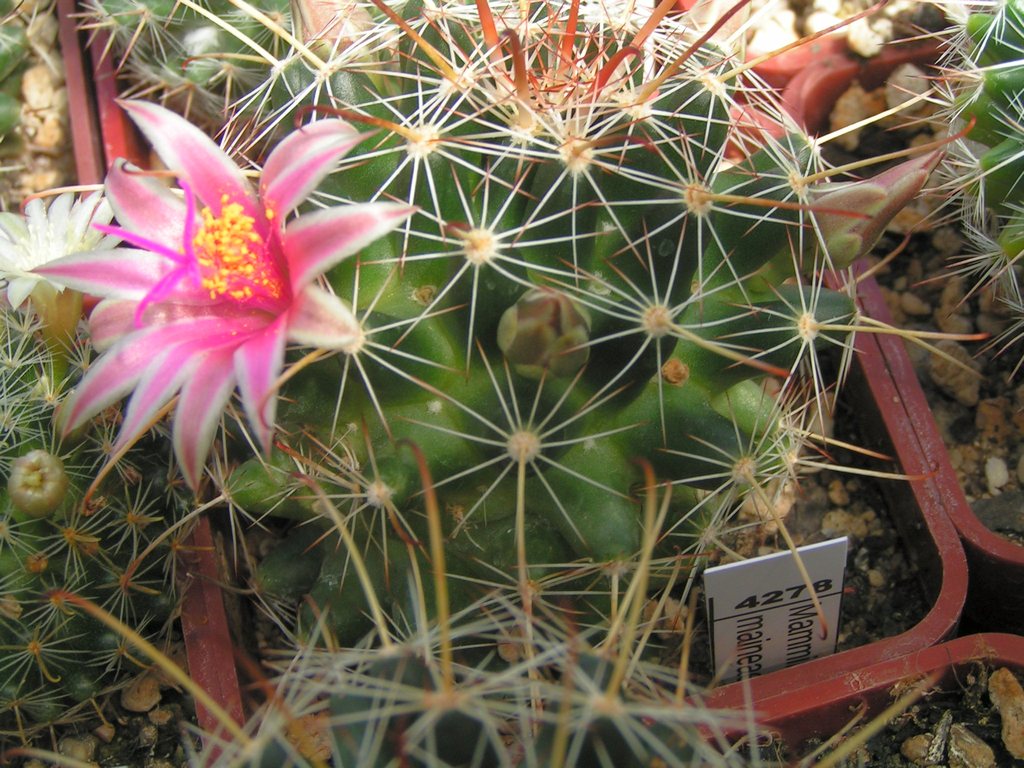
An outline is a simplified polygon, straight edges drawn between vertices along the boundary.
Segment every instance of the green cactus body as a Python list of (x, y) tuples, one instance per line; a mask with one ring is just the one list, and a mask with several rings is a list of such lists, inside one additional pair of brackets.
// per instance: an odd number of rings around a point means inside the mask
[[(48, 347), (39, 337), (39, 322), (10, 308), (3, 310), (0, 325), (3, 355), (0, 386), (3, 420), (0, 430), (0, 473), (5, 481), (0, 491), (0, 680), (0, 731), (22, 737), (47, 724), (116, 683), (118, 674), (139, 671), (124, 640), (74, 608), (64, 595), (70, 592), (94, 602), (147, 637), (160, 636), (175, 607), (172, 585), (167, 584), (169, 544), (155, 541), (176, 508), (173, 495), (165, 485), (169, 459), (152, 446), (129, 451), (119, 469), (121, 482), (102, 483), (88, 502), (83, 494), (107, 458), (101, 426), (75, 439), (60, 441), (52, 435), (54, 413), (79, 374), (75, 368), (66, 380), (53, 381), (54, 362)], [(79, 347), (71, 356), (79, 360), (86, 353)]]
[[(685, 15), (614, 17), (596, 6), (535, 4), (522, 19), (519, 3), (443, 4), (355, 4), (343, 40), (298, 52), (277, 41), (264, 85), (238, 99), (225, 129), (228, 136), (254, 126), (257, 145), (271, 141), (304, 108), (335, 110), (365, 131), (365, 138), (317, 191), (324, 202), (400, 200), (419, 207), (408, 224), (329, 272), (328, 283), (355, 311), (363, 330), (337, 358), (304, 368), (285, 385), (278, 418), (297, 456), (245, 461), (224, 481), (227, 498), (251, 514), (310, 520), (325, 513), (298, 474), (312, 474), (351, 525), (361, 514), (374, 522), (352, 525), (383, 603), (399, 608), (410, 581), (390, 551), (427, 542), (421, 471), (407, 442), (422, 449), (442, 509), (452, 580), (485, 584), (554, 578), (556, 564), (624, 562), (638, 551), (645, 532), (637, 490), (645, 463), (679, 490), (664, 526), (690, 551), (704, 536), (693, 527), (724, 519), (748, 488), (792, 471), (776, 454), (786, 405), (759, 392), (765, 375), (788, 377), (820, 346), (844, 343), (845, 331), (816, 331), (830, 323), (842, 328), (856, 314), (850, 298), (812, 284), (795, 267), (827, 264), (809, 212), (813, 190), (798, 181), (820, 167), (807, 137), (793, 133), (737, 163), (726, 159), (735, 84), (722, 77), (730, 65), (729, 52), (698, 40)], [(320, 575), (290, 581), (279, 573), (288, 556), (270, 557), (255, 580), (280, 597), (306, 590), (313, 599), (301, 624), (314, 627), (317, 605), (338, 617), (327, 625), (348, 644), (369, 628), (365, 598), (329, 525), (318, 522), (323, 540), (312, 545)], [(205, 14), (152, 10), (179, 45)], [(318, 468), (323, 446), (342, 446), (350, 461), (325, 473)], [(239, 24), (226, 56), (248, 38), (272, 48), (264, 37)], [(283, 552), (305, 551), (311, 528), (298, 528), (299, 544), (285, 543)], [(471, 603), (482, 590), (467, 589), (461, 599)], [(696, 504), (722, 512), (694, 514)]]
[(942, 170), (952, 201), (957, 205), (969, 246), (953, 268), (975, 284), (974, 290), (991, 287), (1000, 301), (1006, 304), (1013, 320), (996, 344), (1004, 349), (1014, 345), (1020, 336), (1024, 313), (1018, 266), (1021, 250), (1020, 228), (1024, 201), (1024, 136), (1021, 129), (1024, 111), (1024, 8), (1018, 0), (1001, 0), (951, 16), (961, 19), (950, 29), (950, 48), (942, 63), (945, 74), (945, 117), (966, 134), (954, 138)]

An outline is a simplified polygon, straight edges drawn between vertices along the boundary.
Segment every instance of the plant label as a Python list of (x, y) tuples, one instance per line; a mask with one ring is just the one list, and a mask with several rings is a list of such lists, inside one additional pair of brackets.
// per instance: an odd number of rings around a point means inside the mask
[(844, 538), (799, 547), (795, 552), (782, 552), (706, 569), (704, 576), (706, 606), (711, 630), (713, 663), (725, 682), (753, 677), (835, 652), (848, 540)]

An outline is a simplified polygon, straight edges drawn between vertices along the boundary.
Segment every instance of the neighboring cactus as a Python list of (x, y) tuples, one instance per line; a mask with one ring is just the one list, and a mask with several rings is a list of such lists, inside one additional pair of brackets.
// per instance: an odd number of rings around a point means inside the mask
[(975, 284), (971, 292), (991, 288), (999, 300), (1005, 303), (1014, 319), (1006, 332), (993, 344), (1006, 349), (1018, 342), (1024, 329), (1024, 292), (1021, 285), (1020, 258), (1024, 245), (1024, 50), (1024, 7), (1019, 0), (998, 0), (986, 2), (947, 5), (947, 14), (954, 24), (949, 34), (949, 48), (943, 60), (945, 105), (943, 119), (949, 121), (952, 132), (959, 132), (941, 169), (968, 242), (966, 253), (951, 267), (965, 276)]
[[(8, 295), (24, 298), (29, 292), (38, 311), (16, 310), (0, 298), (0, 527), (0, 741), (13, 734), (18, 739), (66, 715), (67, 711), (117, 683), (117, 674), (140, 669), (125, 641), (69, 606), (59, 593), (74, 592), (98, 603), (148, 636), (160, 636), (174, 609), (174, 587), (166, 581), (171, 539), (160, 541), (179, 509), (168, 452), (156, 441), (121, 458), (115, 478), (97, 483), (99, 471), (109, 459), (108, 423), (121, 417), (116, 408), (65, 441), (53, 434), (58, 413), (91, 356), (82, 339), (68, 333), (67, 318), (58, 313), (57, 328), (44, 326), (48, 311), (63, 302), (80, 309), (82, 300), (18, 271), (9, 272), (0, 259), (0, 273), (10, 282)], [(55, 236), (48, 245), (63, 252), (76, 220), (96, 213), (89, 204), (72, 212), (70, 204), (33, 209), (23, 230), (36, 233), (19, 244), (37, 246), (46, 231)], [(11, 231), (14, 214), (4, 214), (6, 230)]]
[[(110, 36), (108, 44), (122, 63), (122, 71), (131, 78), (132, 85), (127, 95), (140, 95), (175, 107), (208, 130), (216, 130), (225, 121), (235, 99), (248, 92), (269, 77), (274, 55), (281, 55), (281, 43), (274, 33), (226, 0), (196, 4), (162, 0), (88, 0), (84, 4), (89, 15), (84, 27), (107, 32)], [(266, 0), (258, 4), (263, 14), (286, 28), (288, 0)]]
[[(167, 495), (169, 465), (158, 446), (123, 457), (117, 483), (102, 484), (88, 501), (83, 494), (107, 458), (101, 430), (77, 440), (61, 443), (50, 434), (54, 412), (69, 388), (67, 381), (53, 382), (49, 352), (34, 338), (40, 328), (18, 312), (3, 310), (4, 361), (1, 386), (4, 421), (0, 471), (6, 482), (0, 493), (0, 679), (0, 731), (24, 733), (60, 717), (73, 705), (91, 698), (116, 680), (116, 673), (138, 669), (130, 648), (122, 639), (63, 603), (53, 590), (66, 590), (88, 597), (147, 635), (160, 634), (174, 607), (173, 587), (165, 582), (164, 561), (169, 555), (170, 542), (156, 543), (175, 513), (173, 496)], [(134, 476), (134, 483), (123, 482), (126, 475)]]

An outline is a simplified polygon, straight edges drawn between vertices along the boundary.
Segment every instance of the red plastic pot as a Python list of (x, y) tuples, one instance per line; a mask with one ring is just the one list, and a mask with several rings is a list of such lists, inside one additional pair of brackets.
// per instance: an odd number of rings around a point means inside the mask
[(862, 723), (879, 714), (894, 701), (893, 692), (906, 693), (908, 684), (928, 680), (931, 688), (950, 690), (962, 687), (962, 682), (979, 661), (995, 668), (1006, 667), (1019, 676), (1024, 672), (1024, 638), (1016, 635), (993, 633), (965, 636), (893, 659), (884, 660), (832, 679), (810, 684), (785, 696), (783, 710), (769, 720), (761, 719), (762, 735), (796, 749), (808, 739), (825, 739), (837, 733), (860, 712)]
[[(902, 380), (900, 389), (909, 415), (913, 416), (911, 426), (929, 458), (927, 467), (933, 483), (941, 495), (943, 508), (961, 537), (967, 560), (969, 576), (967, 595), (962, 617), (962, 630), (970, 632), (1009, 632), (1024, 635), (1024, 547), (989, 530), (973, 513), (950, 461), (949, 454), (935, 421), (931, 416), (928, 402), (903, 348), (898, 340), (890, 339), (893, 350), (887, 357), (887, 364), (892, 365), (899, 355), (899, 374)], [(873, 291), (869, 310), (875, 318), (885, 308), (880, 295)]]
[[(88, 45), (76, 27), (74, 0), (57, 0), (61, 43), (65, 64), (73, 146), (80, 184), (102, 183), (110, 161), (117, 157), (124, 157), (140, 165), (145, 165), (145, 157), (136, 133), (116, 104), (117, 86), (110, 59), (100, 56), (105, 41), (97, 34)], [(181, 625), (187, 654), (189, 675), (221, 708), (238, 722), (245, 721), (234, 650), (221, 589), (210, 522), (203, 516), (183, 547), (179, 586), (182, 594)], [(221, 730), (219, 721), (199, 705), (197, 715), (200, 727), (211, 733)]]
[[(779, 104), (801, 127), (816, 135), (828, 129), (829, 117), (839, 98), (857, 81), (866, 90), (872, 90), (882, 85), (897, 67), (910, 62), (924, 67), (934, 65), (941, 51), (939, 43), (934, 40), (889, 43), (878, 55), (866, 59), (855, 55), (849, 49), (844, 34), (834, 33), (801, 45), (756, 64), (754, 70), (764, 82), (779, 92)], [(734, 111), (734, 118), (745, 131), (756, 137), (761, 130), (777, 138), (785, 133), (785, 127), (753, 108), (740, 108)]]
[[(945, 512), (963, 496), (958, 486), (937, 470), (945, 456), (945, 446), (918, 430), (920, 423), (930, 418), (916, 375), (900, 338), (861, 332), (856, 339), (856, 365), (843, 391), (857, 414), (865, 446), (895, 458), (896, 469), (911, 480), (878, 480), (906, 552), (918, 572), (931, 608), (917, 625), (898, 635), (741, 682), (724, 686), (709, 693), (705, 699), (712, 708), (741, 709), (750, 700), (766, 725), (793, 719), (806, 703), (796, 693), (810, 686), (850, 678), (876, 662), (900, 658), (955, 636), (968, 587), (967, 562), (956, 530)], [(878, 285), (870, 278), (859, 283), (859, 303), (863, 312), (881, 321), (890, 319)]]

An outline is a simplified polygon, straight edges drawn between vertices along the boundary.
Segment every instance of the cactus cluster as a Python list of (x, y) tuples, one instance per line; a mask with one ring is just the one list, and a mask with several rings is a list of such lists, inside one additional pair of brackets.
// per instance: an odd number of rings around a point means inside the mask
[(946, 11), (954, 25), (949, 34), (949, 46), (942, 63), (945, 71), (943, 119), (955, 134), (942, 169), (968, 243), (967, 251), (952, 267), (973, 282), (974, 290), (993, 289), (998, 300), (1005, 304), (1013, 322), (995, 344), (1005, 350), (1019, 342), (1024, 326), (1024, 293), (1021, 286), (1019, 258), (1024, 244), (1024, 177), (1024, 75), (1020, 64), (1024, 56), (1024, 6), (1016, 0), (1000, 0), (982, 3), (951, 4)]
[[(21, 84), (21, 76), (26, 66), (30, 52), (26, 21), (11, 2), (0, 3), (0, 145), (11, 137), (20, 120), (21, 106), (20, 96)], [(0, 154), (13, 154), (13, 148), (9, 146), (0, 149)]]
[[(11, 249), (19, 244), (11, 233), (35, 234), (20, 244), (41, 247), (44, 231), (50, 232), (52, 248), (75, 228), (63, 216), (73, 221), (96, 211), (87, 204), (71, 213), (70, 195), (44, 207), (38, 199), (26, 224), (18, 215), (3, 213), (0, 258), (8, 295), (0, 301), (0, 535), (0, 742), (27, 738), (30, 733), (89, 705), (85, 703), (117, 683), (118, 676), (140, 671), (145, 666), (128, 642), (71, 606), (70, 595), (87, 598), (149, 637), (162, 636), (176, 604), (168, 566), (175, 537), (168, 535), (168, 525), (182, 508), (169, 455), (158, 439), (125, 454), (108, 480), (96, 482), (109, 457), (121, 411), (112, 408), (88, 427), (62, 439), (55, 427), (63, 403), (92, 357), (87, 341), (77, 330), (82, 297), (59, 296), (50, 285), (29, 279), (26, 292), (9, 268)], [(63, 300), (71, 303), (71, 325), (61, 329), (60, 314), (53, 311)], [(16, 309), (6, 299), (19, 296)]]
[[(420, 467), (409, 443), (420, 447), (444, 512), (447, 565), (467, 602), (498, 585), (549, 600), (575, 595), (582, 614), (607, 615), (615, 577), (625, 575), (645, 533), (636, 492), (645, 463), (673, 490), (655, 557), (668, 571), (674, 558), (706, 551), (744, 497), (764, 509), (797, 469), (808, 374), (817, 377), (816, 350), (845, 344), (855, 312), (851, 297), (822, 287), (819, 271), (846, 263), (870, 245), (866, 185), (829, 185), (812, 139), (793, 128), (778, 141), (760, 133), (755, 143), (732, 129), (738, 102), (760, 98), (750, 79), (730, 73), (731, 54), (691, 26), (686, 16), (650, 10), (623, 15), (583, 3), (521, 5), (517, 3), (354, 5), (342, 40), (292, 53), (263, 90), (242, 100), (245, 124), (267, 137), (310, 111), (341, 115), (367, 134), (317, 190), (325, 204), (400, 201), (418, 207), (406, 224), (327, 273), (329, 284), (352, 308), (360, 327), (342, 353), (301, 368), (282, 389), (279, 449), (230, 471), (223, 485), (227, 498), (250, 513), (305, 518), (294, 540), (256, 574), (260, 585), (292, 596), (309, 594), (299, 620), (308, 624), (319, 610), (341, 643), (351, 643), (372, 627), (363, 589), (351, 586), (351, 548), (339, 545), (298, 474), (313, 476), (337, 504), (391, 611), (409, 604), (392, 550), (425, 538)], [(766, 394), (766, 377), (784, 381), (781, 396)], [(822, 401), (828, 381), (809, 388)], [(290, 566), (301, 551), (303, 569)]]
[[(316, 23), (315, 2), (260, 10), (244, 2), (94, 0), (87, 26), (108, 29), (138, 93), (154, 94), (263, 170), (258, 190), (195, 130), (151, 104), (125, 105), (181, 186), (181, 196), (119, 162), (106, 184), (123, 228), (106, 228), (136, 247), (124, 253), (70, 259), (42, 273), (106, 292), (90, 322), (117, 342), (78, 389), (75, 419), (134, 387), (119, 445), (128, 445), (179, 391), (173, 443), (187, 480), (282, 535), (252, 574), (255, 590), (310, 660), (313, 646), (359, 648), (299, 674), (304, 705), (327, 714), (330, 750), (341, 765), (511, 764), (504, 728), (521, 728), (514, 741), (533, 764), (673, 764), (700, 744), (693, 722), (673, 724), (661, 685), (627, 696), (637, 680), (658, 678), (640, 661), (657, 647), (639, 613), (652, 589), (681, 591), (743, 503), (772, 519), (835, 385), (816, 358), (823, 348), (847, 349), (857, 318), (852, 296), (825, 288), (821, 273), (842, 268), (870, 248), (885, 222), (923, 182), (929, 164), (916, 160), (879, 179), (832, 184), (815, 140), (799, 129), (739, 63), (736, 42), (665, 3), (366, 1), (339, 4), (335, 17)], [(492, 657), (498, 635), (511, 637), (524, 663), (502, 668)], [(452, 665), (453, 616), (464, 617), (467, 657)], [(399, 211), (358, 239), (359, 211)], [(301, 763), (268, 724), (274, 764)], [(203, 466), (222, 409), (229, 415), (211, 467)], [(247, 419), (224, 407), (237, 382)], [(643, 727), (649, 707), (665, 717), (665, 732)], [(361, 244), (328, 256), (332, 240)], [(415, 645), (424, 634), (441, 637), (430, 649)], [(451, 755), (450, 731), (466, 737)], [(465, 618), (505, 615), (496, 625)], [(239, 324), (226, 340), (220, 321)]]
[[(355, 648), (328, 653), (306, 648), (300, 660), (280, 665), (275, 679), (276, 695), (252, 718), (243, 738), (211, 739), (198, 763), (240, 766), (308, 766), (328, 763), (334, 766), (463, 766), (467, 768), (526, 766), (748, 766), (748, 757), (729, 748), (725, 728), (746, 729), (743, 713), (726, 713), (683, 704), (685, 694), (676, 670), (632, 660), (630, 644), (616, 649), (610, 638), (573, 631), (560, 616), (524, 616), (512, 605), (486, 601), (450, 618), (447, 636), (425, 626), (408, 638), (373, 649)], [(528, 655), (520, 629), (528, 623), (534, 630)], [(623, 686), (623, 672), (629, 667), (629, 678)]]
[[(278, 36), (263, 23), (227, 0), (197, 3), (165, 0), (88, 0), (83, 3), (88, 14), (83, 26), (93, 32), (104, 32), (109, 53), (117, 57), (120, 71), (131, 85), (125, 95), (139, 95), (174, 107), (208, 130), (216, 130), (227, 118), (235, 101), (269, 77), (273, 57), (281, 55), (283, 44)], [(287, 0), (259, 2), (259, 12), (269, 23), (289, 26)]]

